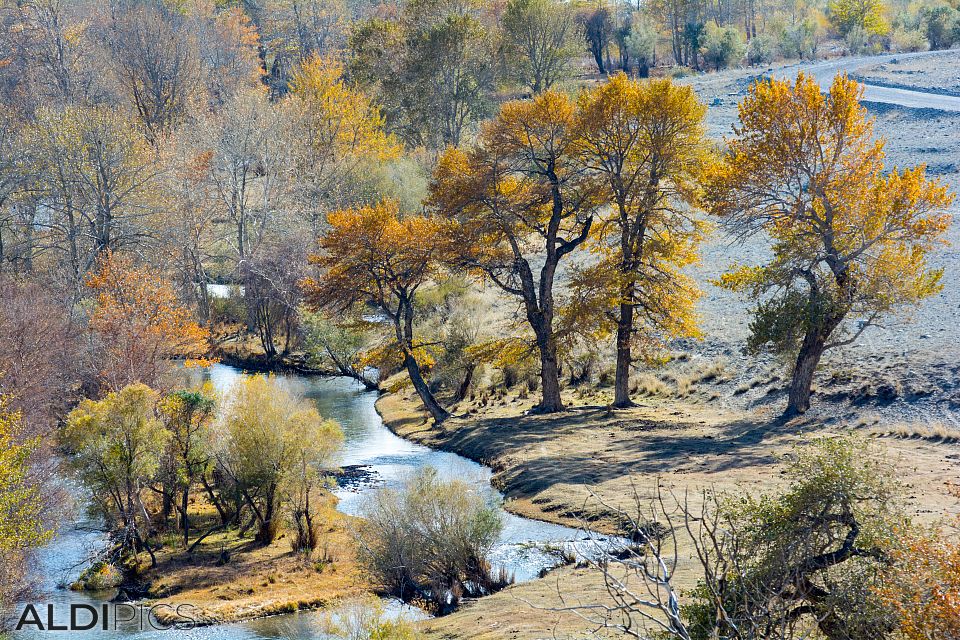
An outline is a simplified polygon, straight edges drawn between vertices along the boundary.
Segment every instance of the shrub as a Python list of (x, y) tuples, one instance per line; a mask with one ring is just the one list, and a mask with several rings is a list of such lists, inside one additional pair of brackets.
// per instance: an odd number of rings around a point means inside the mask
[(705, 63), (717, 70), (723, 69), (739, 62), (743, 58), (746, 48), (741, 35), (735, 27), (717, 27), (711, 23), (707, 28), (702, 47), (702, 58)]
[(361, 561), (375, 580), (392, 594), (405, 600), (421, 599), (432, 604), (438, 614), (449, 612), (464, 594), (473, 596), (492, 592), (505, 585), (492, 576), (488, 556), (502, 529), (501, 515), (497, 506), (491, 505), (462, 481), (442, 482), (434, 469), (427, 468), (409, 479), (401, 489), (383, 488), (374, 494), (360, 512), (364, 519), (355, 532)]
[(760, 34), (751, 39), (747, 47), (746, 59), (748, 63), (752, 65), (767, 64), (774, 61), (776, 45), (773, 38), (767, 34)]
[(870, 39), (866, 31), (863, 27), (856, 26), (851, 28), (844, 37), (844, 43), (849, 54), (854, 55), (859, 55), (864, 53), (868, 50), (870, 43)]
[(895, 29), (891, 37), (891, 49), (897, 52), (910, 52), (925, 51), (931, 48), (923, 32), (918, 29), (914, 30)]
[(787, 58), (814, 59), (819, 43), (820, 30), (816, 22), (810, 18), (796, 25), (786, 28), (780, 33), (779, 44), (781, 55)]
[(325, 636), (345, 640), (414, 640), (417, 635), (411, 624), (402, 618), (389, 618), (382, 602), (374, 597), (361, 597), (355, 599), (347, 600), (334, 609), (326, 612), (321, 621), (321, 628)]

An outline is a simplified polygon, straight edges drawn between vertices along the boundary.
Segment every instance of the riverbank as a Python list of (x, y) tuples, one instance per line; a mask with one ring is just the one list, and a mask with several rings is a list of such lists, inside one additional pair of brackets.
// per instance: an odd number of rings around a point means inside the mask
[[(318, 514), (322, 529), (320, 545), (309, 555), (292, 551), (289, 531), (268, 546), (257, 544), (250, 535), (243, 537), (234, 529), (212, 534), (203, 540), (191, 554), (180, 547), (176, 532), (171, 532), (169, 541), (157, 554), (157, 566), (144, 572), (141, 578), (149, 583), (148, 600), (172, 606), (158, 611), (161, 615), (166, 611), (173, 612), (182, 604), (198, 624), (205, 625), (246, 621), (273, 615), (319, 608), (349, 597), (371, 592), (372, 588), (358, 567), (348, 531), (350, 517), (335, 510), (335, 498), (331, 496)], [(200, 504), (194, 506), (193, 516), (212, 521), (216, 517)]]
[[(637, 408), (609, 411), (606, 389), (566, 390), (567, 413), (548, 415), (527, 415), (535, 400), (513, 390), (453, 406), (455, 416), (439, 427), (432, 423), (410, 391), (383, 396), (376, 404), (387, 426), (401, 437), (472, 458), (494, 469), (493, 483), (506, 495), (506, 509), (516, 514), (572, 526), (584, 526), (613, 533), (618, 521), (610, 510), (601, 508), (595, 496), (607, 504), (633, 510), (638, 494), (643, 505), (658, 484), (695, 507), (702, 490), (763, 492), (781, 485), (784, 458), (799, 442), (852, 429), (871, 437), (886, 450), (908, 490), (908, 509), (920, 523), (933, 523), (960, 512), (960, 503), (950, 488), (960, 485), (960, 444), (949, 438), (894, 437), (883, 425), (854, 425), (824, 417), (782, 421), (774, 404), (749, 410), (718, 407), (713, 403), (647, 396)], [(554, 611), (563, 604), (557, 592), (572, 594), (583, 604), (604, 600), (602, 580), (595, 572), (565, 567), (546, 578), (513, 587), (497, 595), (475, 601), (448, 617), (420, 625), (430, 638), (537, 638), (551, 636), (555, 627), (573, 635), (589, 627), (575, 616)], [(681, 557), (675, 583), (682, 589), (695, 586), (696, 565), (689, 556)]]

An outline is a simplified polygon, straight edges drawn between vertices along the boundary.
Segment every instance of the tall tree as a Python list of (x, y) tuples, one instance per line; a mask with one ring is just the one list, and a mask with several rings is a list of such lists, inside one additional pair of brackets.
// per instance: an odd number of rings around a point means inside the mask
[(410, 379), (423, 404), (438, 423), (449, 417), (449, 413), (436, 399), (424, 379), (422, 369), (423, 345), (418, 342), (415, 333), (417, 292), (438, 274), (444, 251), (449, 242), (446, 236), (447, 228), (441, 221), (421, 216), (399, 217), (398, 205), (390, 200), (376, 205), (333, 213), (327, 218), (331, 229), (320, 241), (321, 253), (310, 260), (322, 270), (319, 276), (306, 282), (309, 302), (316, 308), (345, 310), (362, 303), (371, 304), (392, 322), (397, 344)]
[(311, 404), (293, 394), (273, 377), (250, 376), (238, 380), (226, 396), (222, 420), (222, 434), (217, 459), (220, 469), (231, 481), (252, 513), (258, 528), (256, 539), (260, 544), (269, 544), (275, 540), (281, 529), (283, 503), (288, 494), (284, 489), (292, 482), (308, 479), (302, 475), (305, 466), (323, 465), (328, 463), (342, 441), (342, 431), (335, 422), (323, 419)]
[(202, 87), (199, 47), (196, 34), (183, 14), (161, 3), (145, 2), (133, 4), (124, 4), (113, 14), (113, 19), (104, 33), (110, 53), (108, 58), (124, 97), (132, 107), (147, 139), (156, 145), (184, 118), (191, 101), (197, 101)]
[(703, 120), (706, 110), (689, 87), (680, 87), (667, 80), (633, 82), (620, 72), (607, 83), (581, 95), (578, 105), (579, 126), (583, 136), (582, 151), (585, 164), (602, 179), (612, 215), (599, 226), (598, 236), (601, 259), (581, 272), (592, 290), (612, 298), (613, 306), (586, 296), (585, 304), (601, 314), (602, 323), (611, 312), (616, 329), (616, 352), (615, 407), (630, 406), (630, 368), (634, 358), (632, 350), (634, 343), (697, 334), (693, 306), (700, 293), (696, 285), (682, 270), (697, 260), (697, 246), (703, 234), (703, 224), (694, 218), (690, 207), (696, 205), (700, 194), (699, 182), (709, 163), (708, 143), (705, 138)]
[(912, 308), (941, 289), (942, 269), (929, 268), (926, 256), (941, 242), (952, 218), (944, 211), (954, 197), (937, 181), (927, 181), (923, 167), (885, 172), (883, 141), (874, 139), (873, 124), (859, 103), (863, 88), (845, 76), (836, 77), (828, 94), (822, 93), (814, 78), (800, 74), (795, 83), (771, 80), (756, 83), (739, 107), (740, 122), (723, 162), (708, 185), (708, 208), (740, 238), (763, 231), (773, 239), (772, 258), (761, 266), (741, 266), (721, 277), (720, 285), (746, 294), (757, 303), (749, 346), (755, 350), (767, 345), (796, 359), (789, 391), (788, 413), (803, 413), (809, 408), (813, 375), (825, 351), (853, 342), (882, 316)]
[(562, 94), (547, 91), (530, 102), (512, 102), (503, 106), (498, 116), (484, 130), (475, 147), (466, 151), (451, 149), (441, 158), (433, 180), (431, 202), (443, 215), (459, 221), (458, 235), (462, 244), (453, 262), (464, 268), (480, 271), (506, 293), (521, 300), (527, 320), (534, 334), (541, 365), (542, 399), (538, 409), (548, 413), (564, 409), (560, 394), (558, 346), (554, 323), (558, 312), (555, 285), (561, 261), (585, 244), (599, 203), (596, 183), (587, 172), (578, 151), (582, 143), (573, 102)]
[(156, 412), (157, 394), (146, 385), (138, 383), (108, 394), (101, 401), (86, 400), (70, 413), (62, 434), (64, 444), (73, 455), (71, 461), (85, 487), (106, 515), (119, 523), (114, 559), (126, 559), (127, 555), (147, 551), (155, 565), (155, 554), (147, 541), (153, 529), (143, 501), (143, 490), (160, 468), (160, 462), (169, 436)]
[(497, 71), (493, 25), (479, 0), (412, 0), (405, 3), (397, 18), (386, 19), (375, 17), (359, 24), (351, 38), (351, 48), (354, 54), (350, 67), (351, 74), (363, 83), (376, 87), (391, 129), (410, 147), (426, 146), (435, 149), (459, 144), (464, 134), (491, 112)]
[(516, 80), (528, 87), (535, 95), (548, 90), (567, 73), (571, 61), (579, 52), (582, 46), (576, 17), (571, 6), (559, 0), (509, 0), (502, 19), (504, 53), (507, 65), (511, 68)]

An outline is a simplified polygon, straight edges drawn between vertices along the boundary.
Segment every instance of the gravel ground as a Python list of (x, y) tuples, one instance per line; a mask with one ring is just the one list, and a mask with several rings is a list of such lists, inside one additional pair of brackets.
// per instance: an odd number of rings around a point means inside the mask
[(918, 91), (960, 96), (960, 50), (950, 50), (922, 58), (897, 58), (889, 62), (863, 67), (853, 74), (858, 80), (881, 86), (910, 89)]

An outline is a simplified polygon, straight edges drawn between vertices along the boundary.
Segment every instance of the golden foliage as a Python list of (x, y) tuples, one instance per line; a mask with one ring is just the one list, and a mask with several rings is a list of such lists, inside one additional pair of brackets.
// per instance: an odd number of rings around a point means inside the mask
[(720, 278), (719, 285), (760, 299), (775, 292), (777, 300), (763, 309), (754, 326), (754, 339), (787, 349), (796, 344), (798, 327), (826, 327), (852, 313), (870, 322), (878, 316), (915, 304), (939, 291), (942, 271), (928, 267), (926, 255), (941, 242), (952, 218), (944, 212), (954, 198), (938, 180), (926, 180), (924, 167), (885, 172), (883, 142), (874, 138), (873, 124), (859, 103), (863, 88), (845, 76), (838, 76), (825, 96), (813, 78), (800, 74), (795, 83), (773, 80), (756, 83), (740, 106), (740, 121), (724, 162), (711, 171), (708, 201), (710, 211), (723, 219), (735, 233), (746, 235), (763, 229), (773, 240), (773, 258), (764, 266), (740, 266)]
[(304, 62), (293, 76), (290, 83), (291, 101), (295, 109), (306, 121), (313, 148), (325, 155), (336, 158), (345, 154), (361, 153), (374, 160), (381, 161), (391, 160), (399, 157), (402, 148), (391, 134), (385, 133), (383, 116), (367, 95), (358, 89), (347, 85), (342, 78), (343, 69), (340, 63), (315, 55)]
[(42, 502), (38, 486), (30, 483), (27, 470), (28, 458), (34, 451), (38, 443), (35, 439), (20, 443), (17, 438), (21, 416), (8, 410), (6, 399), (0, 396), (0, 554), (40, 546), (48, 540), (51, 533), (45, 529), (42, 519)]

